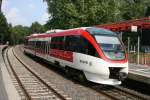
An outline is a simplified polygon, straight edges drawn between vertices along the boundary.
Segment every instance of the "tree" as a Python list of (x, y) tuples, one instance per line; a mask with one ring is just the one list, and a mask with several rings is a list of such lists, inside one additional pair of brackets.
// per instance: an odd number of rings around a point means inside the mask
[(145, 15), (148, 4), (149, 6), (150, 1), (148, 0), (125, 0), (123, 3), (121, 10), (122, 8), (122, 15), (123, 19), (127, 20), (134, 19), (143, 18)]
[(150, 5), (148, 5), (147, 8), (145, 15), (147, 17), (149, 17), (150, 15)]
[(150, 2), (149, 0), (43, 0), (47, 2), (48, 6), (48, 11), (51, 16), (46, 26), (47, 27), (51, 29), (52, 28), (60, 28), (64, 29), (77, 27), (84, 26), (91, 26), (99, 24), (109, 23), (122, 21), (125, 20), (134, 19), (144, 17), (145, 13), (144, 15), (147, 6)]
[(32, 24), (30, 28), (32, 34), (35, 33), (41, 33), (45, 32), (45, 30), (43, 26), (37, 22), (36, 22), (32, 23)]
[(46, 0), (48, 4), (48, 10), (51, 16), (51, 17), (46, 26), (47, 26), (50, 28), (61, 28), (63, 29), (77, 27), (86, 26), (90, 26), (98, 24), (101, 24), (109, 22), (113, 22), (122, 20), (121, 14), (120, 10), (119, 10), (122, 5), (121, 4), (120, 0), (83, 0), (75, 0), (77, 1), (71, 0)]
[(12, 33), (13, 41), (15, 41), (15, 43), (22, 43), (26, 35), (27, 35), (31, 34), (30, 29), (31, 28), (27, 27), (21, 25), (17, 25), (17, 26), (12, 27), (12, 31), (11, 29)]
[(10, 35), (9, 37), (10, 34), (8, 33), (10, 33), (8, 24), (6, 19), (2, 12), (0, 12), (0, 42), (3, 43), (7, 43), (5, 42), (10, 40)]

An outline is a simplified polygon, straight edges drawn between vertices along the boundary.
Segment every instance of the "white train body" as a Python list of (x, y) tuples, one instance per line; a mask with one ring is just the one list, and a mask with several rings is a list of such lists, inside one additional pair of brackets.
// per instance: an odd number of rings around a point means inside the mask
[[(25, 48), (25, 52), (39, 57), (44, 59), (54, 64), (58, 64), (62, 68), (66, 69), (66, 67), (77, 70), (82, 71), (86, 78), (88, 80), (93, 82), (102, 84), (115, 85), (121, 84), (122, 79), (126, 79), (128, 72), (128, 60), (127, 55), (122, 43), (119, 39), (116, 34), (107, 30), (98, 28), (90, 27), (86, 27), (88, 28), (80, 28), (62, 31), (51, 34), (40, 34), (35, 36), (31, 35), (26, 38)], [(85, 44), (83, 43), (81, 42), (85, 42)]]

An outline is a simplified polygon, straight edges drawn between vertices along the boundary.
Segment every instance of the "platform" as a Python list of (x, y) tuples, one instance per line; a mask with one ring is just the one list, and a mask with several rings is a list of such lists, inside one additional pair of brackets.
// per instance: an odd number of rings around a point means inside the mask
[(143, 83), (150, 84), (150, 66), (144, 65), (130, 64), (129, 65), (129, 71), (128, 78), (134, 80), (138, 81)]
[(16, 89), (15, 88), (8, 72), (2, 56), (2, 51), (4, 47), (5, 49), (6, 45), (0, 45), (0, 100), (21, 100)]

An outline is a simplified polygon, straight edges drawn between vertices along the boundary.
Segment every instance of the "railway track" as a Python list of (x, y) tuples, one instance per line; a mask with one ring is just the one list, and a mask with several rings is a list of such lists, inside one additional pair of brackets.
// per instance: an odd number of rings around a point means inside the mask
[(121, 86), (109, 86), (98, 85), (90, 87), (98, 92), (103, 94), (115, 100), (150, 100), (150, 96), (144, 95), (135, 91), (125, 88), (124, 88)]
[[(87, 87), (88, 89), (87, 90), (91, 91), (92, 89), (98, 93), (101, 94), (106, 95), (104, 96), (107, 97), (108, 100), (108, 97), (109, 98), (113, 100), (150, 100), (149, 96), (143, 96), (142, 94), (138, 93), (134, 92), (136, 91), (128, 90), (120, 86), (114, 86), (116, 87), (108, 86), (96, 85), (94, 86), (87, 86)], [(86, 86), (78, 86), (81, 90), (85, 90), (84, 89)], [(76, 84), (72, 85), (71, 85), (72, 87), (70, 87), (70, 94), (71, 92), (71, 88), (74, 87), (74, 85), (78, 85)], [(83, 97), (77, 97), (76, 100), (77, 100), (77, 98), (82, 100)], [(70, 97), (74, 99), (74, 97), (72, 97), (72, 93)], [(61, 85), (64, 85), (62, 81), (62, 83), (60, 82)], [(97, 100), (97, 99), (92, 98), (93, 100)], [(105, 98), (102, 100), (106, 100), (107, 99), (106, 98)], [(71, 84), (67, 83), (69, 87), (69, 85)], [(101, 99), (98, 98), (98, 100), (101, 100)], [(83, 94), (81, 93), (83, 92), (79, 93), (79, 94)], [(79, 89), (77, 88), (76, 88), (77, 90)], [(83, 99), (86, 100), (88, 99)], [(76, 93), (75, 91), (74, 93)], [(90, 98), (89, 100), (91, 100)], [(94, 95), (94, 92), (93, 93)], [(89, 94), (90, 96), (90, 93)]]
[(72, 99), (67, 97), (69, 96), (67, 96), (62, 92), (64, 91), (60, 91), (53, 85), (55, 84), (46, 83), (40, 76), (40, 75), (32, 71), (28, 66), (29, 65), (24, 64), (24, 62), (20, 59), (19, 59), (11, 47), (9, 50), (8, 49), (6, 53), (8, 64), (9, 62), (10, 69), (12, 70), (13, 74), (22, 90), (24, 95), (24, 98), (23, 99), (31, 100), (40, 99), (40, 100), (42, 99), (47, 100), (45, 99), (50, 100), (48, 99), (53, 100), (69, 100)]

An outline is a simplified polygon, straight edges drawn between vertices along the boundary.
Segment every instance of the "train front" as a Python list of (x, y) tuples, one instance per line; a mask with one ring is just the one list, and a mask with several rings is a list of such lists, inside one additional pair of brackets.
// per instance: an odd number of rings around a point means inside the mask
[(104, 84), (117, 85), (122, 83), (120, 82), (127, 78), (128, 72), (128, 59), (126, 51), (124, 46), (120, 39), (118, 38), (117, 34), (108, 30), (97, 28), (90, 28), (86, 30), (91, 34), (94, 39), (96, 43), (97, 47), (95, 47), (98, 54), (99, 54), (99, 58), (94, 60), (95, 62), (95, 67), (92, 68), (94, 74), (90, 74), (87, 72), (85, 72), (85, 75), (88, 76), (89, 79), (94, 82)]

